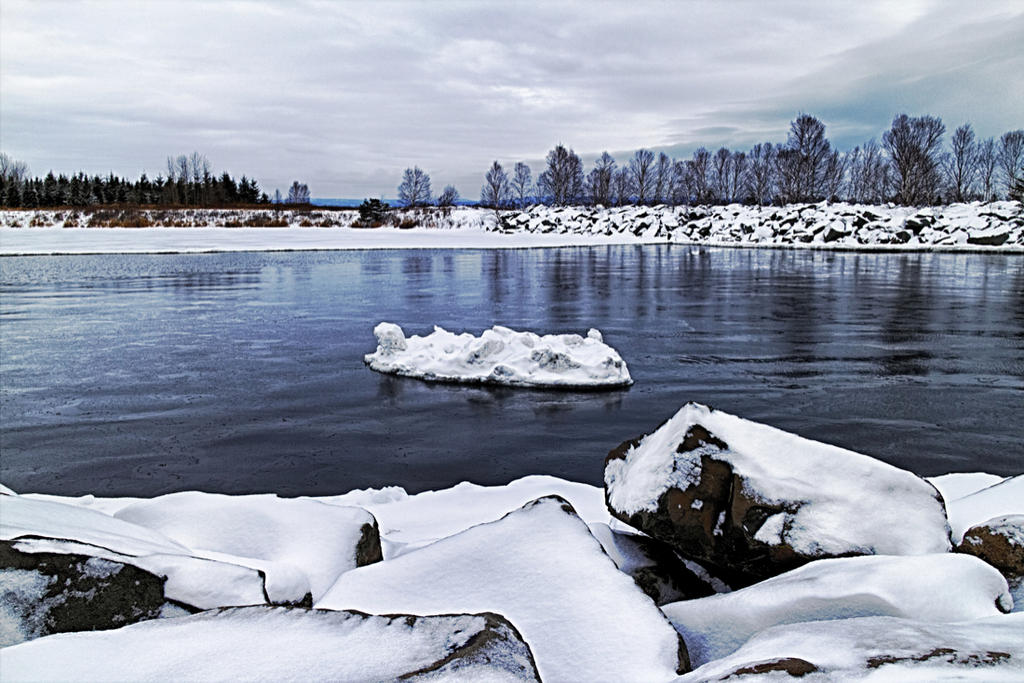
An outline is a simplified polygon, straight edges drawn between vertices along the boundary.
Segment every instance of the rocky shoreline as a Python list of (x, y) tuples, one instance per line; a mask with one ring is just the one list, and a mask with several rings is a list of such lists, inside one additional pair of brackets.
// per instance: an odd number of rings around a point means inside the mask
[(923, 676), (932, 680), (1009, 680), (1024, 674), (1022, 570), (1024, 566), (1024, 475), (953, 474), (926, 479), (861, 454), (807, 439), (696, 404), (687, 404), (655, 430), (612, 449), (606, 460), (604, 489), (540, 475), (489, 488), (467, 484), (410, 496), (394, 486), (314, 499), (184, 492), (147, 499), (68, 498), (0, 491), (0, 646), (5, 680), (215, 678), (267, 679), (285, 676), (323, 679), (693, 681), (797, 675), (819, 679)]
[(521, 210), (493, 210), (476, 207), (396, 209), (388, 213), (388, 221), (376, 227), (361, 227), (357, 211), (316, 209), (213, 209), (76, 211), (72, 210), (0, 211), (0, 253), (11, 255), (81, 253), (217, 251), (402, 248), (516, 248), (636, 244), (675, 244), (757, 248), (877, 251), (936, 251), (1024, 253), (1024, 206), (1019, 202), (955, 204), (925, 208), (824, 203), (765, 207), (740, 205), (706, 206), (551, 207), (540, 205)]
[(1007, 201), (984, 204), (975, 203), (923, 208), (820, 203), (779, 207), (764, 207), (739, 205), (680, 207), (556, 207), (536, 206), (524, 211), (502, 214), (494, 230), (507, 234), (516, 232), (597, 235), (631, 234), (645, 241), (665, 240), (677, 243), (764, 247), (802, 247), (824, 249), (987, 249), (992, 248), (1024, 250), (1024, 207), (1018, 202)]

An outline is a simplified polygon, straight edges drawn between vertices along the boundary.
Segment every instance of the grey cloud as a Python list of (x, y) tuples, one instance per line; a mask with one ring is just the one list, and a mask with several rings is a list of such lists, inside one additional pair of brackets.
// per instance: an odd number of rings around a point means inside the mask
[(561, 141), (589, 159), (602, 151), (649, 147), (684, 156), (700, 145), (743, 147), (761, 140), (784, 140), (789, 120), (799, 109), (820, 115), (841, 147), (878, 135), (897, 110), (936, 113), (954, 125), (970, 119), (983, 136), (1020, 126), (1021, 56), (1023, 11), (1009, 2), (964, 8), (944, 2), (864, 3), (579, 2), (551, 3), (386, 2), (380, 3), (31, 3), (7, 0), (0, 7), (0, 112), (3, 150), (29, 162), (35, 170), (135, 173), (161, 169), (166, 155), (200, 148), (218, 168), (255, 175), (269, 191), (302, 178), (318, 196), (392, 196), (403, 167), (416, 164), (430, 171), (437, 188), (454, 181), (464, 196), (475, 196), (489, 161), (531, 160), (536, 174), (546, 150)]

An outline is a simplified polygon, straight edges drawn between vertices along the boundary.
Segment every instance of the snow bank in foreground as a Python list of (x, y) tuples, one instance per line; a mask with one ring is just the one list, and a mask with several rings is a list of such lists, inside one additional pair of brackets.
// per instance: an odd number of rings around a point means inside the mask
[(591, 328), (586, 337), (570, 334), (540, 336), (531, 332), (518, 332), (499, 325), (485, 331), (478, 337), (465, 333), (457, 335), (435, 326), (431, 335), (406, 338), (400, 326), (383, 321), (373, 329), (378, 342), (377, 351), (364, 357), (365, 362), (375, 371), (433, 381), (456, 382), (528, 387), (587, 388), (623, 387), (633, 384), (628, 369), (618, 352), (604, 343), (600, 332)]
[(775, 671), (778, 675), (768, 680), (792, 680), (784, 671), (800, 672), (801, 680), (916, 681), (954, 680), (1019, 682), (1024, 676), (1024, 613), (954, 623), (930, 623), (891, 617), (869, 617), (778, 626), (760, 633), (730, 656), (709, 663), (677, 679), (677, 683), (694, 683), (700, 681), (739, 680), (765, 680), (765, 673)]
[(372, 616), (355, 613), (250, 606), (203, 613), (194, 616), (150, 621), (112, 631), (72, 633), (47, 637), (2, 650), (2, 665), (4, 681), (90, 680), (95, 681), (218, 681), (241, 680), (291, 681), (368, 681), (437, 679), (504, 682), (537, 680), (529, 649), (508, 622), (496, 615)]
[(910, 557), (873, 556), (820, 560), (735, 592), (664, 605), (662, 609), (683, 636), (695, 667), (731, 654), (757, 633), (776, 625), (871, 616), (903, 617), (930, 622), (953, 622), (996, 616), (1011, 609), (1013, 602), (1004, 579), (995, 569), (971, 556), (956, 554), (938, 554)]
[(625, 574), (621, 573), (570, 507), (558, 498), (546, 498), (528, 504), (498, 521), (480, 525), (394, 559), (353, 570), (343, 575), (316, 607), (332, 609), (353, 609), (374, 613), (403, 613), (496, 612), (509, 618), (532, 648), (543, 681), (663, 681), (672, 679), (679, 666), (679, 640), (676, 632), (651, 600)]

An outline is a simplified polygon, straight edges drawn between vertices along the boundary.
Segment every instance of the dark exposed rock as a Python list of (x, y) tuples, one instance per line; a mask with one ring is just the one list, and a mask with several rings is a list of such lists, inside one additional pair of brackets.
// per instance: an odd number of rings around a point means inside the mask
[[(477, 615), (485, 619), (485, 627), (472, 636), (466, 643), (448, 653), (433, 664), (400, 676), (397, 680), (435, 680), (469, 670), (484, 671), (488, 669), (496, 669), (513, 674), (517, 680), (540, 681), (532, 651), (516, 628), (503, 616), (493, 613), (482, 613)], [(407, 625), (411, 626), (424, 617), (395, 615), (390, 618), (403, 619)], [(438, 617), (426, 617), (426, 619), (435, 619)]]
[(774, 672), (784, 672), (793, 677), (801, 677), (819, 670), (817, 666), (803, 659), (792, 657), (788, 657), (750, 665), (744, 666), (726, 675), (724, 679), (740, 676), (768, 674)]
[(866, 663), (868, 668), (878, 668), (884, 665), (914, 662), (940, 661), (947, 664), (973, 666), (986, 665), (994, 665), (1011, 658), (1009, 653), (996, 651), (962, 652), (953, 648), (939, 647), (927, 652), (923, 652), (915, 655), (882, 655), (869, 658)]
[(826, 243), (833, 242), (850, 234), (850, 231), (839, 230), (830, 226), (827, 230), (824, 236), (824, 240)]
[(604, 525), (591, 525), (591, 530), (598, 538), (620, 570), (632, 577), (639, 587), (660, 606), (671, 602), (694, 599), (714, 594), (714, 589), (707, 581), (689, 568), (669, 546), (647, 536), (617, 532)]
[(967, 240), (968, 244), (978, 245), (999, 246), (1005, 244), (1008, 240), (1011, 232), (1007, 231), (1002, 231), (983, 234), (969, 234)]
[(965, 534), (956, 551), (974, 555), (993, 566), (1005, 575), (1012, 576), (1024, 576), (1024, 515), (1010, 515), (992, 519), (970, 528)]
[(379, 527), (374, 517), (372, 524), (368, 523), (362, 525), (360, 538), (356, 546), (355, 562), (357, 567), (375, 563), (383, 560), (382, 548), (380, 540)]
[(112, 629), (139, 621), (158, 617), (165, 601), (163, 586), (165, 579), (131, 565), (83, 555), (44, 553), (27, 553), (16, 550), (14, 541), (1, 541), (0, 546), (0, 611), (6, 612), (5, 627), (0, 633), (0, 647), (55, 633)]

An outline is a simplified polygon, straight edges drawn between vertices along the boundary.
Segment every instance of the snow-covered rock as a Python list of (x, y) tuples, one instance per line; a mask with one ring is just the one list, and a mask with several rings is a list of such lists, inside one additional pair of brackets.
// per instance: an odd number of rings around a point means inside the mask
[(373, 513), (379, 524), (384, 557), (390, 559), (483, 523), (495, 521), (529, 502), (545, 496), (556, 495), (566, 499), (586, 523), (610, 523), (612, 519), (604, 504), (602, 489), (586, 484), (573, 482), (547, 475), (532, 475), (498, 486), (482, 486), (466, 482), (443, 490), (427, 491), (410, 496), (400, 489), (391, 488), (386, 492), (367, 492), (357, 491), (332, 497), (315, 498), (324, 503), (361, 506)]
[(245, 607), (205, 612), (191, 616), (145, 622), (111, 631), (50, 636), (2, 650), (2, 668), (4, 681), (226, 681), (230, 680), (321, 681), (448, 680), (502, 682), (538, 680), (529, 649), (511, 624), (499, 615), (479, 614), (424, 616), (373, 616), (354, 612), (324, 611), (277, 607)]
[(253, 568), (265, 573), (268, 593), (275, 602), (300, 600), (309, 592), (314, 601), (321, 597), (342, 572), (382, 559), (377, 523), (372, 514), (360, 508), (330, 505), (307, 499), (284, 499), (271, 494), (235, 496), (194, 492), (181, 492), (135, 503), (117, 511), (113, 517), (156, 531), (188, 548), (198, 556)]
[(1020, 577), (1024, 576), (1024, 515), (1005, 515), (972, 527), (966, 532), (957, 548), (958, 552), (967, 553), (979, 557), (1008, 576)]
[(85, 555), (109, 561), (129, 564), (167, 579), (164, 588), (166, 598), (200, 609), (227, 606), (262, 604), (270, 600), (284, 602), (301, 601), (309, 590), (303, 575), (296, 568), (292, 573), (292, 587), (274, 598), (268, 596), (263, 576), (258, 569), (221, 558), (205, 558), (159, 532), (122, 520), (88, 507), (20, 496), (4, 495), (0, 497), (0, 540), (16, 541), (13, 548), (24, 553), (59, 553)]
[(616, 388), (633, 384), (627, 366), (616, 350), (605, 344), (599, 331), (591, 329), (586, 336), (567, 334), (540, 336), (531, 332), (519, 332), (498, 325), (486, 330), (478, 337), (465, 333), (457, 335), (435, 326), (431, 335), (406, 337), (401, 328), (393, 323), (382, 322), (373, 329), (378, 342), (377, 351), (365, 356), (365, 362), (375, 371), (433, 381), (530, 387), (581, 388)]
[(786, 680), (798, 676), (805, 681), (855, 680), (860, 681), (935, 681), (944, 680), (996, 682), (1024, 680), (1024, 614), (1012, 614), (955, 623), (931, 623), (893, 617), (866, 617), (775, 626), (760, 633), (731, 655), (708, 663), (677, 679), (676, 683), (693, 683), (709, 681)]
[(164, 603), (163, 578), (130, 565), (84, 555), (29, 553), (20, 552), (11, 541), (0, 541), (0, 648), (53, 633), (114, 628), (159, 616)]
[(125, 555), (162, 554), (187, 554), (188, 550), (184, 545), (175, 542), (158, 532), (135, 525), (91, 509), (22, 496), (0, 495), (0, 540), (11, 540), (21, 537), (29, 537), (70, 540), (85, 544), (102, 547)]
[(619, 571), (567, 502), (554, 496), (535, 501), (495, 522), (483, 524), (404, 555), (345, 573), (316, 607), (331, 609), (353, 609), (375, 613), (400, 613), (497, 612), (509, 618), (530, 645), (543, 681), (582, 681), (667, 680), (686, 667), (685, 647), (662, 613), (628, 576)]
[(1024, 475), (1017, 475), (953, 500), (947, 500), (946, 505), (954, 542), (959, 543), (969, 528), (1000, 516), (1024, 514)]
[(953, 622), (996, 616), (1011, 610), (1013, 603), (1004, 578), (991, 567), (973, 557), (950, 553), (909, 557), (871, 556), (821, 560), (734, 592), (663, 605), (662, 610), (685, 638), (694, 668), (729, 655), (758, 633), (776, 625), (871, 616), (894, 616), (929, 622)]
[(810, 440), (690, 402), (652, 434), (624, 443), (610, 453), (605, 464), (606, 501), (613, 516), (672, 546), (685, 557), (713, 565), (731, 585), (746, 585), (816, 559), (849, 555), (880, 554), (909, 555), (948, 552), (951, 548), (943, 501), (933, 486), (911, 473), (852, 451)]

